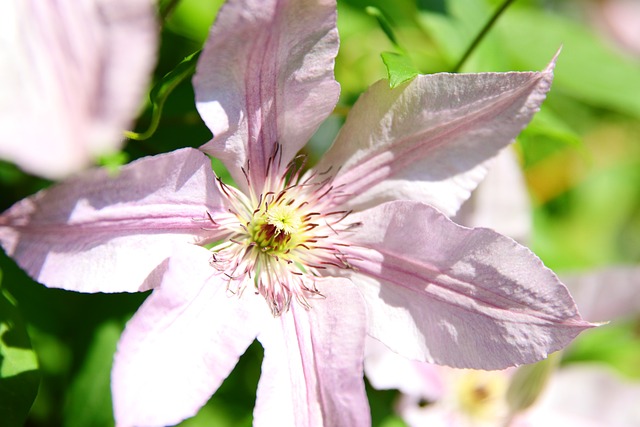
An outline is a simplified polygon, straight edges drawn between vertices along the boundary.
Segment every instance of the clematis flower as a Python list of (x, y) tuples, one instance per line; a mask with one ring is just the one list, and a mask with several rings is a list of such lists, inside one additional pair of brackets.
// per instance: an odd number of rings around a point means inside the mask
[[(118, 426), (173, 424), (195, 414), (223, 382), (247, 347), (257, 338), (265, 350), (254, 415), (254, 425), (369, 425), (370, 419), (362, 375), (365, 336), (373, 337), (405, 357), (462, 367), (494, 369), (536, 361), (565, 346), (590, 324), (582, 320), (566, 288), (528, 249), (488, 229), (467, 229), (449, 220), (484, 175), (484, 163), (509, 144), (537, 110), (551, 84), (553, 63), (543, 72), (423, 75), (392, 91), (385, 80), (373, 85), (355, 104), (332, 148), (315, 168), (305, 171), (294, 156), (336, 105), (339, 88), (332, 74), (338, 46), (335, 1), (231, 1), (220, 11), (200, 58), (194, 82), (198, 110), (215, 137), (200, 150), (188, 149), (141, 159), (123, 167), (117, 177), (96, 169), (17, 203), (0, 217), (0, 240), (6, 252), (34, 278), (47, 286), (86, 292), (130, 292), (155, 288), (126, 327), (118, 346), (111, 378), (115, 415)], [(238, 187), (217, 180), (203, 151), (223, 159)]]
[[(409, 426), (489, 427), (498, 426), (514, 427), (559, 426), (639, 426), (640, 414), (632, 403), (640, 398), (640, 385), (625, 380), (604, 365), (593, 363), (572, 364), (555, 370), (554, 364), (539, 366), (525, 375), (526, 382), (512, 391), (512, 395), (524, 395), (532, 406), (528, 408), (517, 408), (509, 403), (509, 386), (517, 369), (482, 371), (470, 369), (456, 369), (406, 359), (388, 349), (379, 342), (367, 339), (365, 354), (365, 374), (374, 388), (382, 390), (395, 389), (401, 393), (396, 403), (396, 411)], [(523, 241), (529, 240), (531, 222), (530, 205), (521, 171), (512, 152), (508, 149), (502, 151), (491, 163), (487, 176), (455, 217), (464, 224), (488, 226)], [(640, 313), (640, 269), (630, 266), (617, 266), (585, 272), (575, 272), (560, 276), (570, 290), (583, 316), (590, 321), (604, 322), (615, 321)], [(549, 376), (543, 383), (535, 383), (543, 376)]]
[(13, 162), (27, 172), (52, 179), (63, 178), (87, 166), (98, 156), (117, 151), (123, 143), (122, 131), (131, 125), (154, 64), (157, 41), (154, 2), (149, 0), (78, 0), (42, 1), (8, 0), (3, 3), (3, 11), (0, 17), (0, 158)]
[[(549, 375), (545, 385), (534, 398), (531, 406), (519, 412), (509, 404), (510, 386), (513, 377), (518, 371), (513, 368), (496, 371), (457, 369), (403, 359), (377, 342), (368, 341), (365, 371), (372, 385), (379, 389), (397, 389), (402, 392), (396, 403), (396, 411), (410, 427), (493, 427), (498, 426), (515, 427), (562, 426), (607, 427), (640, 426), (640, 414), (636, 403), (640, 397), (640, 383), (625, 379), (604, 364), (594, 363), (576, 363), (547, 371), (542, 375)], [(536, 387), (532, 382), (524, 386)]]
[(469, 227), (488, 227), (521, 243), (528, 244), (531, 235), (532, 221), (532, 209), (523, 173), (519, 164), (514, 150), (508, 148), (503, 150), (493, 159), (488, 164), (488, 171), (486, 176), (472, 195), (461, 207), (454, 218), (457, 223)]
[[(367, 339), (365, 355), (365, 373), (373, 387), (381, 390), (396, 389), (401, 393), (395, 405), (396, 411), (409, 426), (490, 427), (494, 426), (523, 427), (576, 425), (581, 427), (640, 426), (640, 413), (634, 403), (640, 398), (640, 384), (621, 377), (609, 367), (596, 363), (571, 364), (555, 370), (554, 365), (538, 367), (536, 372), (527, 374), (525, 382), (510, 394), (526, 396), (532, 406), (518, 409), (509, 403), (509, 390), (513, 375), (519, 372), (514, 368), (496, 371), (482, 371), (470, 369), (457, 369), (406, 359), (394, 353), (377, 341)], [(594, 272), (562, 276), (575, 297), (582, 314), (591, 321), (615, 321), (640, 313), (638, 281), (640, 277), (637, 267), (612, 267)], [(548, 376), (539, 390), (537, 381), (543, 376)]]

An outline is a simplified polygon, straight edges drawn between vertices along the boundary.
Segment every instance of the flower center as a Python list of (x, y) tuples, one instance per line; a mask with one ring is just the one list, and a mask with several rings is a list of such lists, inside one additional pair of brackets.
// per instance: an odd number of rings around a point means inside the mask
[(457, 384), (457, 389), (459, 409), (471, 419), (476, 421), (485, 420), (494, 420), (499, 419), (505, 415), (505, 410), (504, 403), (507, 386), (507, 382), (505, 374), (500, 372), (465, 370), (462, 375)]
[(228, 214), (208, 218), (218, 228), (226, 229), (229, 233), (226, 241), (211, 248), (213, 266), (222, 272), (227, 279), (227, 288), (230, 293), (240, 295), (249, 285), (265, 298), (275, 317), (289, 309), (292, 298), (306, 308), (310, 308), (309, 299), (322, 297), (321, 291), (316, 288), (316, 281), (328, 267), (350, 268), (347, 256), (340, 250), (349, 245), (341, 239), (341, 233), (355, 224), (343, 224), (349, 212), (331, 209), (333, 205), (329, 194), (332, 188), (329, 182), (312, 183), (313, 173), (304, 179), (289, 169), (279, 178), (269, 177), (261, 193), (256, 195), (250, 185), (248, 195), (219, 181), (221, 192), (227, 197)]
[(302, 227), (304, 222), (299, 212), (293, 207), (282, 204), (278, 204), (274, 206), (262, 206), (253, 216), (248, 228), (250, 238), (261, 250), (274, 255), (286, 255), (300, 243), (304, 238), (302, 231)]

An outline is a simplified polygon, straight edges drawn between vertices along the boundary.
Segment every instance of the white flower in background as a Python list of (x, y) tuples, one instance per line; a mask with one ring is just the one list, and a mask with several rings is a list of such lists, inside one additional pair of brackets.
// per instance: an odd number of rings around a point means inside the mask
[(14, 163), (27, 172), (51, 179), (64, 178), (91, 164), (97, 157), (119, 151), (124, 141), (123, 131), (131, 126), (146, 90), (155, 61), (158, 33), (155, 15), (155, 2), (147, 0), (3, 0), (0, 16), (0, 158)]
[[(499, 371), (485, 371), (450, 368), (406, 359), (392, 352), (377, 341), (368, 339), (366, 345), (365, 372), (372, 386), (379, 389), (397, 389), (402, 393), (396, 405), (396, 410), (410, 427), (551, 427), (555, 426), (600, 427), (640, 427), (640, 384), (622, 378), (610, 368), (596, 363), (571, 365), (557, 369), (555, 360), (545, 366), (528, 366), (521, 372), (515, 368)], [(531, 221), (531, 210), (523, 177), (513, 152), (506, 149), (492, 163), (487, 177), (460, 210), (456, 220), (470, 226), (488, 226), (522, 241), (528, 241)], [(618, 266), (589, 272), (575, 273), (560, 277), (569, 288), (583, 317), (590, 321), (601, 322), (628, 317), (640, 313), (640, 267)], [(511, 387), (511, 382), (517, 373), (524, 374), (517, 380), (524, 380)], [(514, 401), (527, 402), (526, 408), (514, 407)]]

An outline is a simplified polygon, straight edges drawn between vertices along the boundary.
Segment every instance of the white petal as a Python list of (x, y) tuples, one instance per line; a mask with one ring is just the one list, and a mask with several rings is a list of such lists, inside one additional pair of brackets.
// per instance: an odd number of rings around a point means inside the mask
[(196, 414), (230, 373), (239, 358), (253, 341), (270, 314), (263, 299), (248, 291), (241, 298), (227, 294), (225, 280), (209, 263), (211, 255), (205, 248), (193, 247), (176, 252), (171, 258), (161, 286), (152, 293), (127, 325), (119, 343), (112, 373), (112, 387), (116, 425), (123, 427), (172, 425)]
[(568, 287), (574, 297), (582, 315), (591, 322), (604, 322), (640, 314), (640, 267), (632, 266), (617, 266), (586, 272), (562, 275), (562, 280)]
[(498, 369), (536, 361), (565, 346), (581, 331), (593, 326), (581, 319), (567, 290), (536, 256), (513, 240), (486, 229), (469, 229), (459, 226), (429, 206), (415, 202), (391, 202), (352, 216), (353, 220), (363, 222), (351, 238), (352, 245), (343, 250), (354, 258), (348, 261), (356, 268), (349, 276), (360, 288), (369, 308), (370, 327), (369, 333), (405, 357), (458, 367), (482, 369)]
[(216, 232), (204, 230), (212, 224), (205, 219), (207, 210), (213, 215), (223, 209), (223, 202), (216, 186), (209, 159), (197, 150), (188, 148), (165, 154), (141, 159), (125, 166), (115, 176), (104, 170), (92, 170), (34, 195), (17, 203), (0, 216), (0, 242), (7, 253), (34, 279), (50, 287), (86, 292), (131, 292), (150, 288), (167, 266), (163, 262), (170, 254), (174, 246), (192, 244), (216, 236)]
[(385, 80), (374, 84), (355, 104), (334, 144), (320, 163), (317, 170), (331, 169), (337, 174), (333, 185), (351, 199), (343, 200), (350, 208), (361, 209), (390, 200), (415, 200), (431, 204), (448, 215), (453, 215), (486, 173), (483, 163), (492, 158), (512, 141), (530, 120), (544, 99), (552, 80), (552, 63), (545, 71), (525, 73), (440, 74), (416, 77), (410, 84), (391, 90)]
[(557, 371), (552, 378), (540, 401), (534, 406), (529, 414), (524, 414), (520, 417), (523, 421), (522, 425), (543, 426), (618, 427), (640, 427), (640, 383), (626, 380), (608, 367), (594, 363), (569, 365)]
[(532, 216), (532, 210), (523, 174), (513, 151), (507, 147), (496, 158), (487, 164), (489, 169), (486, 177), (463, 205), (454, 220), (459, 224), (470, 227), (487, 227), (512, 238), (522, 243), (528, 242), (531, 234)]
[(362, 298), (351, 282), (344, 279), (318, 280), (317, 287), (327, 298), (312, 301), (312, 309), (306, 310), (296, 302), (292, 303), (290, 311), (273, 320), (258, 337), (265, 349), (262, 375), (259, 384), (254, 419), (254, 426), (327, 426), (364, 427), (370, 425), (369, 407), (364, 388), (363, 374), (364, 340), (366, 332), (366, 313)]
[[(338, 99), (339, 87), (333, 76), (334, 60), (338, 50), (338, 36), (336, 26), (336, 8), (334, 0), (259, 0), (240, 1), (231, 0), (222, 7), (200, 58), (194, 81), (197, 107), (203, 119), (214, 135), (214, 139), (201, 148), (206, 152), (223, 160), (240, 186), (246, 186), (246, 181), (239, 168), (247, 170), (254, 188), (261, 189), (268, 169), (269, 157), (273, 155), (277, 142), (281, 145), (281, 166), (285, 167), (295, 154), (307, 141), (320, 124), (332, 111)], [(276, 164), (269, 169), (271, 173), (278, 173)]]

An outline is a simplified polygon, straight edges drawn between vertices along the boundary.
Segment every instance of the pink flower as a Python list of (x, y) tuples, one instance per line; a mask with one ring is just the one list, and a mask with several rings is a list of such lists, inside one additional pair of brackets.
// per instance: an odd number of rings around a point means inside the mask
[(640, 399), (640, 383), (622, 377), (609, 366), (593, 363), (575, 363), (559, 369), (551, 378), (547, 387), (536, 404), (529, 410), (516, 418), (513, 427), (562, 426), (601, 427), (640, 427), (640, 408), (637, 404)]
[(634, 56), (640, 55), (640, 5), (637, 1), (631, 0), (602, 0), (595, 2), (587, 3), (587, 10), (592, 21), (596, 28)]
[[(640, 426), (640, 413), (634, 403), (640, 398), (640, 385), (622, 379), (609, 368), (595, 363), (571, 364), (556, 370), (561, 352), (555, 354), (555, 360), (550, 363), (524, 368), (524, 372), (514, 369), (499, 371), (482, 371), (470, 369), (457, 369), (409, 360), (394, 353), (377, 341), (369, 339), (366, 343), (365, 358), (365, 373), (373, 387), (379, 389), (396, 389), (401, 392), (396, 405), (397, 412), (409, 426), (487, 427), (500, 426), (514, 427), (561, 426)], [(456, 218), (464, 224), (489, 226), (522, 241), (529, 240), (531, 221), (530, 206), (521, 170), (509, 150), (503, 150), (492, 162), (488, 174), (469, 200), (463, 205)], [(574, 297), (582, 315), (590, 321), (605, 322), (627, 318), (640, 312), (640, 268), (631, 266), (617, 266), (604, 269), (560, 276)], [(515, 407), (509, 401), (509, 394), (518, 402), (528, 402), (532, 407)], [(509, 390), (514, 372), (517, 386)]]
[(35, 279), (48, 286), (88, 292), (113, 292), (155, 289), (126, 327), (116, 354), (112, 377), (116, 422), (120, 426), (173, 424), (196, 413), (231, 371), (240, 356), (256, 337), (266, 349), (254, 413), (254, 425), (369, 425), (369, 411), (362, 377), (364, 337), (370, 335), (405, 357), (462, 367), (494, 369), (535, 361), (568, 344), (579, 332), (592, 326), (581, 319), (566, 288), (528, 249), (488, 229), (467, 229), (448, 220), (486, 173), (483, 164), (511, 142), (539, 107), (552, 80), (551, 66), (543, 72), (421, 76), (393, 91), (384, 80), (372, 86), (356, 103), (334, 144), (317, 167), (305, 173), (295, 164), (294, 155), (333, 109), (340, 91), (332, 71), (338, 44), (334, 1), (230, 1), (222, 8), (202, 54), (194, 82), (198, 109), (215, 137), (201, 149), (224, 160), (239, 188), (218, 182), (204, 153), (190, 148), (144, 159), (123, 167), (117, 178), (97, 169), (17, 203), (0, 217), (0, 239), (5, 250)]
[[(550, 365), (537, 372), (548, 377), (529, 408), (514, 408), (509, 401), (509, 396), (518, 393), (510, 388), (512, 379), (519, 372), (515, 369), (489, 371), (458, 369), (406, 360), (375, 342), (369, 340), (365, 368), (366, 373), (373, 386), (379, 389), (399, 389), (401, 393), (395, 408), (404, 421), (411, 427), (493, 427), (498, 426), (515, 427), (569, 426), (592, 427), (623, 427), (640, 426), (640, 410), (636, 404), (640, 396), (640, 383), (625, 379), (605, 365), (596, 363), (574, 363), (557, 369)], [(529, 383), (524, 387), (536, 387), (536, 377), (529, 377)], [(521, 394), (526, 395), (532, 390), (523, 390)]]
[(63, 178), (87, 166), (98, 156), (118, 151), (124, 139), (123, 131), (130, 126), (141, 101), (155, 60), (157, 33), (153, 2), (149, 0), (60, 0), (56, 1), (8, 0), (3, 3), (3, 11), (0, 17), (0, 158), (14, 162), (27, 172), (52, 179)]

